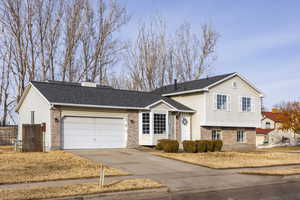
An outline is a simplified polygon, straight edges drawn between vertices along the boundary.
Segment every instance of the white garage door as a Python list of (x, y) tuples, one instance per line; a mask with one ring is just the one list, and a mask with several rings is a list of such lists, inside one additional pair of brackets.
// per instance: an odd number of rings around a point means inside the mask
[(64, 149), (85, 149), (108, 148), (125, 148), (125, 134), (124, 121), (123, 119), (109, 118), (95, 118), (73, 117), (66, 117), (63, 122), (63, 126), (62, 135), (63, 133), (62, 141)]

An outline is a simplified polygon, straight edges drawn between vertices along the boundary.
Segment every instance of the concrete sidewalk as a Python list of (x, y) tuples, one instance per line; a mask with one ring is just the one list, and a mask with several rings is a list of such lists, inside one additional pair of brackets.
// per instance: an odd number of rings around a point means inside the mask
[[(62, 180), (46, 181), (40, 182), (22, 183), (6, 184), (0, 185), (0, 189), (15, 189), (26, 188), (43, 187), (60, 186), (68, 184), (77, 184), (94, 182), (98, 182), (99, 180), (99, 178), (81, 178), (79, 179), (68, 179)], [(131, 179), (136, 178), (133, 176), (117, 176), (113, 177), (105, 177), (105, 182), (117, 181), (120, 180)]]

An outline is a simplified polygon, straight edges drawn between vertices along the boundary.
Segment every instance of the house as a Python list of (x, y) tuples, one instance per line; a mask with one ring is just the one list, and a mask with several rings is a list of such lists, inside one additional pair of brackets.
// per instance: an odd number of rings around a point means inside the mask
[(33, 81), (29, 84), (17, 106), (16, 110), (19, 114), (19, 126), (18, 138), (22, 140), (22, 124), (35, 123), (46, 123), (45, 142), (48, 150), (59, 149), (120, 148), (130, 148), (142, 145), (156, 146), (158, 140), (166, 138), (175, 139), (179, 141), (205, 139), (223, 139), (225, 150), (235, 149), (254, 148), (256, 143), (255, 134), (256, 127), (260, 127), (261, 99), (264, 95), (252, 84), (238, 73), (231, 73), (182, 83), (177, 83), (159, 88), (151, 92), (141, 92), (115, 89), (105, 86), (100, 86), (90, 82), (76, 83), (70, 83), (54, 81), (42, 82)]
[(280, 115), (276, 109), (272, 109), (272, 112), (262, 112), (261, 123), (261, 127), (256, 129), (256, 140), (257, 146), (262, 146), (262, 145), (266, 146), (283, 145), (285, 144), (294, 145), (297, 143), (298, 137), (293, 131), (286, 131), (280, 130), (281, 124), (279, 115)]

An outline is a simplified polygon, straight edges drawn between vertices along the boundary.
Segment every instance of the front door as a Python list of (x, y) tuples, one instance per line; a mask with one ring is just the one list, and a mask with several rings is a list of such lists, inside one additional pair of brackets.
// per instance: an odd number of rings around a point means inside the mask
[(190, 127), (191, 127), (190, 120), (190, 115), (184, 114), (183, 114), (181, 118), (181, 141), (187, 140), (191, 140)]

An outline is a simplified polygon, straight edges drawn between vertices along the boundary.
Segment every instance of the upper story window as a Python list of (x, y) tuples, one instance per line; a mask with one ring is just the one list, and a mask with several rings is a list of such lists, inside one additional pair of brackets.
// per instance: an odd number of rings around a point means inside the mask
[(242, 97), (241, 103), (242, 111), (245, 112), (251, 112), (251, 98), (249, 97)]
[(162, 134), (166, 133), (166, 114), (162, 114), (154, 113), (154, 134)]
[(142, 133), (145, 134), (150, 134), (150, 113), (142, 113)]
[(270, 122), (266, 122), (265, 127), (267, 129), (271, 129), (271, 123)]
[(244, 130), (238, 130), (237, 133), (237, 142), (244, 142), (245, 140), (245, 134)]
[(212, 130), (212, 140), (220, 140), (221, 138), (221, 130)]
[(226, 95), (217, 94), (217, 109), (220, 110), (226, 110), (227, 108), (227, 100), (228, 102), (227, 97)]

